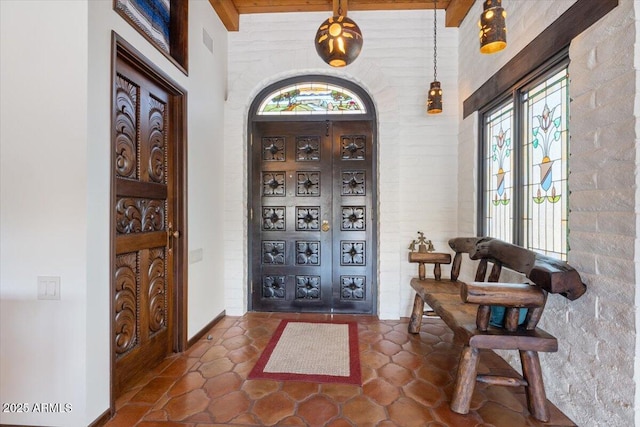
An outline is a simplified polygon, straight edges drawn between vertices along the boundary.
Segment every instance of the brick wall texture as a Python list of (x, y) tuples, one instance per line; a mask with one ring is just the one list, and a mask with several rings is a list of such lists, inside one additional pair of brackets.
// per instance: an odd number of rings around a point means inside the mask
[[(589, 290), (580, 300), (570, 302), (561, 297), (550, 296), (541, 326), (559, 339), (559, 352), (541, 355), (548, 397), (580, 426), (634, 426), (637, 403), (636, 369), (637, 337), (637, 296), (635, 290), (638, 277), (638, 173), (638, 71), (639, 55), (637, 14), (640, 9), (640, 1), (621, 0), (616, 8), (572, 41), (570, 48), (570, 174), (569, 261), (581, 274)], [(471, 52), (476, 49), (477, 25), (467, 19), (460, 30), (459, 94), (461, 102), (575, 1), (546, 1), (504, 0), (503, 5), (508, 12), (508, 50), (496, 55), (496, 59), (479, 58)], [(476, 189), (462, 183), (473, 181), (476, 175), (478, 114), (461, 121), (459, 139), (460, 152), (458, 173), (459, 221), (461, 235), (475, 232), (475, 217), (467, 214), (475, 211)], [(479, 17), (482, 2), (476, 2), (470, 14)], [(508, 356), (514, 367), (518, 361)]]

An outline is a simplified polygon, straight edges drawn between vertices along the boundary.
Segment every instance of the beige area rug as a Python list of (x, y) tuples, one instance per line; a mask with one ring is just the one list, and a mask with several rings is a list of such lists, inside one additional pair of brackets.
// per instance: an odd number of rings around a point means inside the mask
[(361, 384), (361, 377), (357, 331), (357, 326), (356, 322), (338, 323), (327, 323), (283, 320), (280, 324), (248, 377), (250, 379), (262, 379), (283, 380)]

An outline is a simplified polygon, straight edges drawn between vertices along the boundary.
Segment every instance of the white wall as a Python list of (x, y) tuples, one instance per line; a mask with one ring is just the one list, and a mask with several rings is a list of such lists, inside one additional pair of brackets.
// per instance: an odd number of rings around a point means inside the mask
[[(17, 414), (0, 412), (0, 423), (56, 424), (80, 425), (84, 420), (86, 384), (86, 285), (87, 263), (86, 247), (87, 229), (87, 159), (86, 146), (87, 124), (87, 2), (66, 2), (63, 13), (59, 4), (44, 2), (3, 2), (0, 6), (2, 48), (0, 62), (2, 69), (1, 81), (0, 182), (1, 261), (0, 282), (0, 401), (10, 403), (72, 403), (72, 412), (53, 414)], [(61, 276), (61, 301), (37, 300), (37, 276)]]
[[(638, 1), (620, 0), (619, 6), (573, 41), (570, 48), (571, 145), (570, 172), (569, 263), (579, 271), (588, 287), (587, 293), (577, 301), (570, 302), (559, 296), (550, 296), (541, 326), (559, 339), (559, 352), (541, 355), (547, 396), (579, 425), (624, 426), (634, 425), (634, 405), (637, 393), (634, 369), (637, 341), (636, 327), (637, 239), (638, 199), (637, 195), (638, 129), (637, 70), (638, 66), (637, 17)], [(507, 10), (508, 46), (505, 51), (489, 56), (477, 54), (477, 19), (481, 10), (481, 2), (476, 2), (460, 29), (460, 103), (571, 5), (574, 1), (559, 0), (542, 2), (519, 0), (503, 0), (503, 6)], [(459, 181), (461, 234), (475, 232), (476, 207), (475, 202), (476, 186), (465, 184), (476, 181), (477, 133), (477, 113), (461, 121)]]
[[(636, 168), (634, 189), (636, 189), (635, 206), (635, 228), (632, 224), (631, 228), (636, 230), (634, 234), (635, 239), (634, 248), (635, 273), (633, 283), (640, 284), (640, 237), (638, 231), (640, 227), (638, 211), (640, 213), (640, 197), (637, 193), (640, 189), (640, 176), (637, 172), (640, 166), (640, 155), (637, 151), (640, 147), (640, 52), (640, 2), (635, 0), (633, 6), (633, 15), (635, 19), (634, 65), (635, 73), (634, 109), (635, 119), (635, 140), (636, 154), (635, 158)], [(634, 408), (635, 414), (635, 424), (640, 425), (640, 334), (635, 333), (635, 340), (634, 374), (635, 388)], [(635, 292), (635, 308), (634, 312), (635, 324), (635, 331), (640, 330), (640, 315), (638, 315), (638, 307), (640, 307), (640, 292)], [(627, 226), (634, 222), (634, 220), (626, 221)]]
[[(224, 225), (223, 220), (224, 180), (224, 106), (227, 87), (227, 33), (208, 1), (191, 0), (190, 4), (189, 43), (189, 78), (185, 85), (188, 91), (188, 165), (189, 169), (188, 180), (188, 240), (190, 254), (188, 306), (188, 336), (192, 337), (224, 310)], [(213, 54), (209, 51), (203, 42), (203, 29), (213, 40)]]
[[(569, 369), (565, 368), (552, 388), (553, 393), (569, 405), (574, 402), (589, 408), (583, 413), (575, 415), (577, 422), (595, 419), (602, 423), (621, 426), (632, 425), (634, 418), (633, 403), (638, 390), (634, 377), (634, 356), (638, 337), (635, 329), (637, 272), (636, 262), (640, 259), (636, 251), (638, 191), (636, 185), (638, 146), (636, 98), (632, 94), (637, 94), (635, 62), (638, 58), (636, 41), (637, 23), (635, 16), (638, 2), (622, 0), (617, 8), (572, 43), (570, 50), (571, 102), (570, 216), (570, 260), (583, 275), (589, 291), (577, 304), (553, 303), (550, 314), (561, 317), (567, 312), (567, 325), (545, 326), (555, 334), (559, 329), (569, 341), (561, 350), (560, 356), (576, 362)], [(561, 367), (560, 358), (550, 358), (549, 365), (556, 369)], [(569, 385), (562, 384), (570, 379)]]
[[(72, 403), (72, 412), (64, 414), (0, 414), (0, 423), (40, 425), (85, 426), (102, 414), (109, 407), (109, 227), (110, 211), (109, 188), (111, 77), (111, 33), (113, 29), (188, 91), (188, 176), (189, 250), (202, 249), (203, 260), (189, 265), (188, 304), (188, 334), (189, 338), (224, 310), (221, 203), (223, 174), (221, 159), (226, 77), (226, 32), (207, 1), (190, 1), (189, 48), (190, 76), (185, 76), (112, 10), (112, 1), (0, 1), (2, 47), (0, 61), (2, 69), (0, 201), (1, 264), (0, 279), (0, 402)], [(61, 276), (61, 301), (36, 300), (36, 277), (40, 275)], [(214, 54), (203, 45), (203, 27), (214, 40)]]
[(360, 57), (344, 69), (332, 69), (317, 56), (313, 41), (317, 28), (330, 15), (326, 13), (304, 13), (241, 15), (240, 32), (229, 34), (229, 96), (225, 116), (225, 265), (226, 308), (228, 314), (241, 314), (247, 310), (247, 161), (247, 115), (250, 104), (259, 91), (270, 84), (288, 77), (307, 74), (328, 74), (351, 80), (367, 90), (377, 107), (379, 173), (378, 177), (379, 205), (379, 315), (384, 319), (408, 315), (413, 300), (408, 288), (409, 278), (416, 274), (416, 267), (406, 261), (407, 246), (420, 229), (440, 249), (448, 248), (445, 242), (456, 230), (457, 203), (455, 178), (451, 173), (457, 165), (457, 118), (459, 114), (457, 99), (457, 29), (444, 29), (444, 14), (439, 10), (438, 54), (438, 77), (444, 89), (444, 113), (438, 116), (427, 116), (425, 106), (429, 84), (433, 77), (433, 12), (427, 11), (381, 12), (351, 12), (348, 16), (357, 22), (363, 33), (364, 43)]

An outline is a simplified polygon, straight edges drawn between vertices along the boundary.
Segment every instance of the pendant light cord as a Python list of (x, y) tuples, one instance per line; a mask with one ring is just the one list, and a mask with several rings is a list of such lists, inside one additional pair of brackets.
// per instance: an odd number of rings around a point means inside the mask
[(437, 0), (434, 0), (434, 57), (433, 61), (434, 65), (434, 81), (437, 81), (437, 15), (436, 10)]

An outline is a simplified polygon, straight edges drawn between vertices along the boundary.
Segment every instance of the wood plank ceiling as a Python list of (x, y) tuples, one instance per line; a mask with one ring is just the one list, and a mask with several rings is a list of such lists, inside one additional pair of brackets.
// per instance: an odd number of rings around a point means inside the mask
[[(433, 0), (209, 0), (218, 15), (228, 31), (239, 31), (239, 15), (244, 14), (267, 13), (300, 12), (337, 11), (338, 4), (346, 11), (401, 10), (433, 9), (434, 5)], [(446, 10), (445, 23), (447, 27), (458, 27), (476, 0), (437, 0), (436, 8)]]

